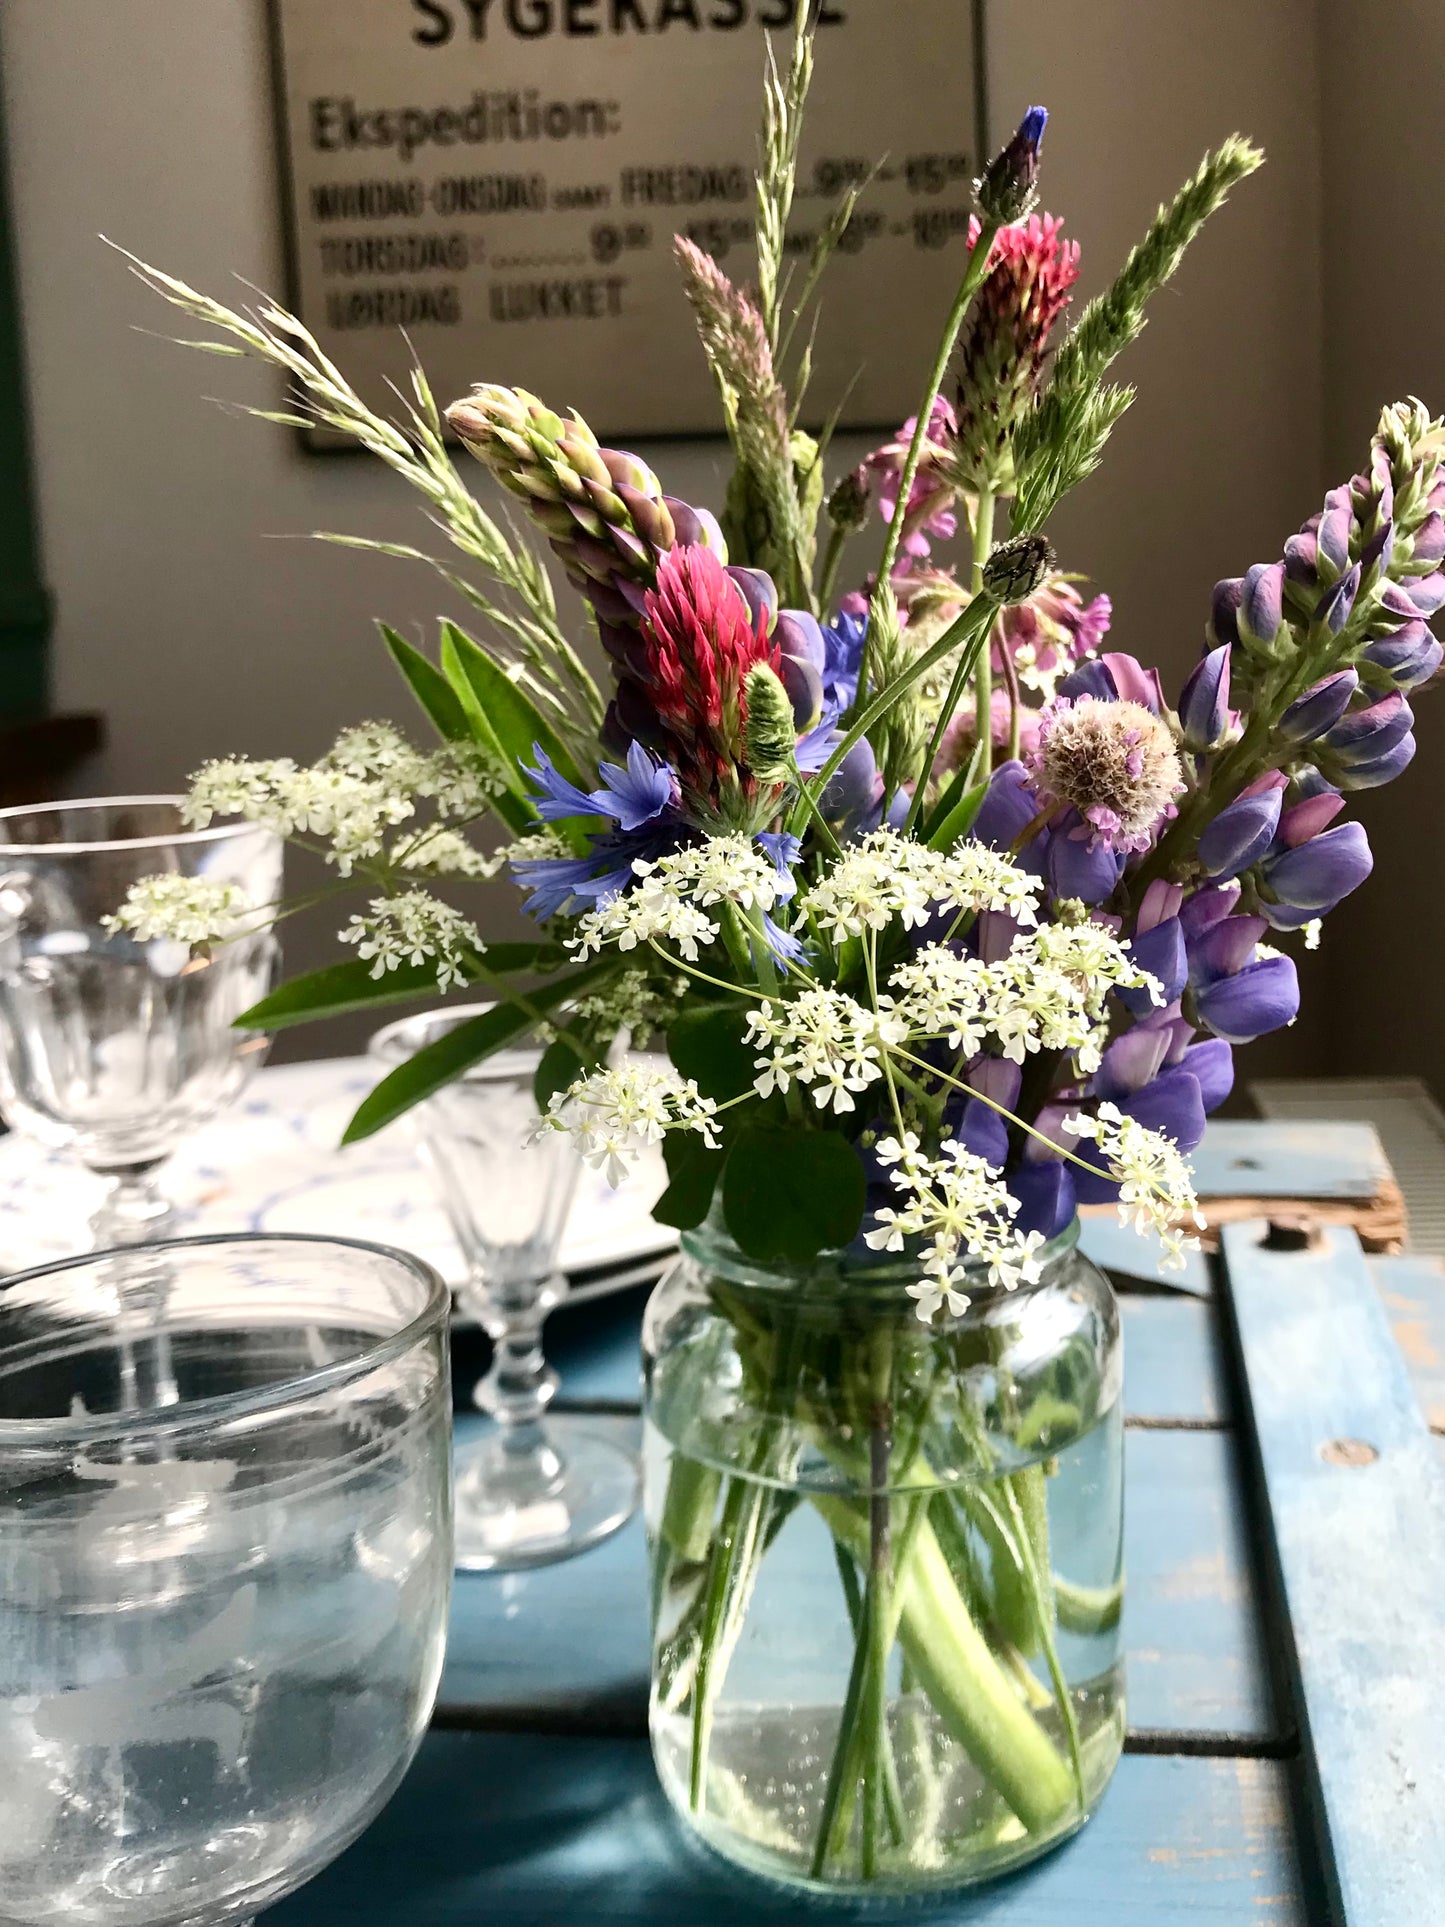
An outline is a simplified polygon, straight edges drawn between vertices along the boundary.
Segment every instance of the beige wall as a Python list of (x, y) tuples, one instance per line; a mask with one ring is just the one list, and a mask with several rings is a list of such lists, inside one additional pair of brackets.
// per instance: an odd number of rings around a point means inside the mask
[[(113, 743), (99, 780), (115, 788), (171, 785), (211, 752), (313, 753), (341, 720), (398, 709), (397, 693), (370, 629), (377, 613), (419, 633), (445, 599), (425, 573), (287, 538), (320, 526), (414, 540), (420, 527), (411, 501), (385, 473), (357, 461), (306, 458), (287, 434), (219, 414), (206, 394), (272, 401), (265, 376), (182, 353), (136, 331), (168, 320), (94, 239), (101, 230), (204, 288), (223, 291), (233, 273), (276, 288), (281, 276), (262, 0), (4, 0), (4, 75), (46, 564), (57, 601), (56, 698), (107, 713)], [(1119, 640), (1179, 678), (1195, 654), (1212, 581), (1271, 555), (1321, 495), (1320, 88), (1313, 0), (991, 0), (990, 65), (997, 125), (1037, 98), (1054, 110), (1045, 151), (1047, 198), (1084, 244), (1085, 291), (1101, 286), (1153, 210), (1212, 142), (1236, 127), (1264, 141), (1273, 157), (1201, 243), (1127, 363), (1142, 392), (1105, 466), (1060, 516), (1055, 535), (1067, 566), (1084, 568), (1115, 597)], [(648, 451), (678, 494), (716, 495), (717, 451), (696, 447)], [(897, 144), (906, 125), (906, 102), (883, 102), (871, 145)], [(1319, 1034), (1319, 1009), (1284, 1042), (1285, 1054), (1309, 1058)]]

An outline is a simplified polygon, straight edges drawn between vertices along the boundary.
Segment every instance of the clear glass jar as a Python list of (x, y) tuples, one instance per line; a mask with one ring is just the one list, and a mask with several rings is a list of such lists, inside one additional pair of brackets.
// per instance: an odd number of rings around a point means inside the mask
[(1006, 1294), (980, 1283), (965, 1315), (923, 1324), (904, 1288), (914, 1274), (902, 1260), (859, 1262), (837, 1253), (804, 1270), (756, 1266), (713, 1224), (684, 1236), (685, 1255), (654, 1292), (645, 1320), (645, 1497), (652, 1571), (653, 1655), (650, 1725), (659, 1776), (678, 1813), (718, 1852), (763, 1874), (824, 1890), (896, 1894), (961, 1886), (1023, 1863), (1078, 1829), (1099, 1800), (1123, 1748), (1124, 1698), (1119, 1626), (1123, 1587), (1122, 1351), (1117, 1308), (1108, 1279), (1077, 1249), (1077, 1224), (1048, 1246), (1041, 1282)]

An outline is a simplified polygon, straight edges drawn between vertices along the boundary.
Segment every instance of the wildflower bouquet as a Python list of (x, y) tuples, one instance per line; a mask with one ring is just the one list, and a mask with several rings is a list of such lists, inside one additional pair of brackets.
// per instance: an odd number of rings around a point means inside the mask
[[(786, 269), (784, 239), (813, 43), (803, 27), (785, 71), (770, 67), (757, 209), (758, 283), (744, 290), (686, 240), (676, 252), (737, 462), (721, 516), (671, 496), (649, 466), (528, 393), (487, 382), (445, 411), (445, 423), (548, 540), (607, 660), (602, 689), (567, 636), (542, 562), (460, 484), (422, 373), (399, 426), (372, 413), (297, 320), (271, 304), (240, 314), (139, 263), (144, 279), (222, 337), (204, 345), (284, 368), (297, 399), (274, 418), (349, 432), (416, 487), (456, 556), (434, 562), (476, 610), (483, 640), (443, 622), (435, 661), (389, 629), (385, 641), (441, 742), (421, 752), (388, 725), (349, 730), (319, 764), (212, 762), (194, 779), (192, 820), (235, 811), (321, 849), (370, 899), (341, 935), (355, 957), (286, 986), (250, 1015), (271, 1027), (479, 984), (495, 1003), (382, 1080), (347, 1132), (361, 1138), (521, 1034), (541, 1032), (540, 1128), (569, 1132), (614, 1179), (659, 1142), (671, 1177), (656, 1216), (685, 1233), (695, 1264), (650, 1323), (657, 1754), (673, 1797), (726, 1851), (802, 1878), (869, 1886), (955, 1879), (1024, 1858), (1083, 1818), (1119, 1752), (1117, 1324), (1069, 1246), (1079, 1204), (1111, 1199), (1177, 1261), (1197, 1215), (1186, 1159), (1232, 1084), (1232, 1047), (1294, 1020), (1299, 985), (1289, 948), (1367, 876), (1372, 859), (1348, 798), (1398, 775), (1414, 753), (1409, 695), (1442, 661), (1427, 622), (1445, 600), (1445, 428), (1414, 401), (1385, 410), (1365, 463), (1270, 561), (1216, 587), (1202, 657), (1171, 704), (1155, 671), (1106, 646), (1111, 607), (1060, 570), (1042, 530), (1057, 502), (1095, 467), (1133, 392), (1108, 378), (1194, 234), (1262, 157), (1238, 137), (1211, 153), (1065, 335), (1079, 248), (1035, 204), (1044, 112), (1035, 108), (983, 174), (956, 297), (915, 417), (853, 472), (828, 477), (829, 432), (806, 433), (809, 311), (857, 195), (846, 196), (807, 262)], [(783, 1639), (764, 1575), (800, 1518), (836, 1579), (840, 1667), (811, 1733), (796, 1690), (759, 1686), (760, 1654)], [(220, 938), (263, 910), (176, 892), (173, 879), (138, 888), (123, 915), (139, 932)], [(536, 941), (493, 945), (439, 890), (507, 872), (523, 887)], [(873, 574), (839, 598), (851, 546), (876, 516), (882, 545)]]

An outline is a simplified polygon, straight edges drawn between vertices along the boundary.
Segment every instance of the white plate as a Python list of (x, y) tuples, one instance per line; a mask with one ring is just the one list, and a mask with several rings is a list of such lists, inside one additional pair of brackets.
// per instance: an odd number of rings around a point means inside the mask
[[(362, 1057), (263, 1068), (235, 1108), (205, 1126), (179, 1148), (162, 1173), (162, 1184), (178, 1208), (177, 1236), (242, 1230), (340, 1234), (400, 1246), (431, 1262), (453, 1286), (463, 1275), (463, 1259), (403, 1123), (345, 1150), (338, 1148), (346, 1120), (377, 1075)], [(0, 1267), (8, 1273), (88, 1249), (88, 1219), (103, 1197), (103, 1182), (17, 1133), (0, 1139)], [(587, 1298), (632, 1282), (675, 1246), (671, 1233), (651, 1221), (650, 1210), (666, 1181), (660, 1155), (617, 1191), (598, 1172), (585, 1168), (563, 1243), (560, 1263), (569, 1274), (611, 1266), (624, 1275), (587, 1283), (574, 1295)]]

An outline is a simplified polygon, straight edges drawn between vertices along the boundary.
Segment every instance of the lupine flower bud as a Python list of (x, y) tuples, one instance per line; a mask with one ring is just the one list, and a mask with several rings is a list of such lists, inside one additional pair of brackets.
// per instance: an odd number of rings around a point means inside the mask
[(1230, 684), (1230, 648), (1221, 644), (1205, 655), (1190, 674), (1180, 698), (1178, 713), (1186, 744), (1196, 751), (1210, 751), (1222, 740), (1228, 720)]
[(820, 798), (820, 809), (830, 822), (846, 824), (862, 820), (881, 799), (882, 783), (874, 753), (867, 739), (861, 738), (852, 747), (830, 779)]
[(1003, 226), (1017, 222), (1027, 215), (1037, 199), (1038, 155), (1048, 115), (1043, 106), (1031, 106), (1010, 141), (988, 164), (974, 186), (975, 198), (982, 217)]
[(1402, 572), (1409, 575), (1426, 575), (1433, 572), (1445, 558), (1445, 520), (1438, 510), (1432, 510), (1416, 532), (1411, 543), (1409, 560), (1404, 563)]
[(1265, 648), (1272, 645), (1278, 633), (1282, 619), (1285, 564), (1278, 562), (1271, 564), (1257, 564), (1250, 568), (1243, 580), (1237, 619), (1240, 639), (1245, 643), (1254, 642)]
[(1349, 547), (1353, 506), (1349, 486), (1341, 486), (1328, 492), (1316, 532), (1318, 573), (1322, 580), (1330, 583), (1349, 567)]
[(1439, 667), (1445, 652), (1422, 620), (1407, 625), (1393, 635), (1367, 644), (1360, 654), (1359, 665), (1363, 678), (1375, 687), (1393, 686), (1404, 691), (1429, 681)]
[(1420, 615), (1428, 618), (1445, 605), (1445, 574), (1437, 571), (1404, 584), (1406, 594), (1413, 607)]
[(1151, 711), (1156, 717), (1164, 714), (1166, 706), (1157, 668), (1145, 669), (1133, 656), (1119, 652), (1106, 652), (1098, 659), (1109, 673), (1118, 696), (1121, 700), (1136, 702)]
[(858, 533), (868, 521), (871, 497), (870, 477), (866, 463), (860, 463), (857, 468), (846, 473), (835, 486), (827, 498), (826, 513), (831, 526), (845, 534)]
[(1183, 902), (1182, 886), (1157, 877), (1147, 886), (1139, 906), (1135, 921), (1136, 933), (1143, 934), (1163, 923), (1178, 916)]
[(1313, 530), (1307, 528), (1286, 540), (1284, 552), (1284, 564), (1286, 576), (1291, 583), (1316, 586), (1319, 580), (1317, 539)]
[(1359, 589), (1361, 571), (1358, 563), (1348, 569), (1325, 591), (1314, 612), (1314, 623), (1326, 625), (1332, 635), (1339, 635), (1348, 621)]
[(1404, 696), (1396, 691), (1370, 706), (1345, 713), (1320, 740), (1320, 761), (1327, 773), (1333, 766), (1345, 770), (1375, 761), (1397, 747), (1413, 726), (1413, 713)]
[(1229, 915), (1188, 940), (1190, 984), (1196, 989), (1217, 979), (1233, 975), (1246, 965), (1267, 926), (1263, 916)]
[(1277, 734), (1287, 742), (1297, 743), (1309, 742), (1320, 736), (1343, 716), (1359, 685), (1359, 677), (1353, 669), (1344, 669), (1325, 678), (1311, 687), (1285, 709), (1277, 726)]
[(1385, 785), (1400, 775), (1413, 759), (1416, 752), (1416, 740), (1413, 734), (1407, 734), (1393, 747), (1378, 758), (1365, 763), (1356, 764), (1340, 774), (1341, 787), (1347, 790), (1356, 791)]
[(1206, 630), (1206, 637), (1213, 645), (1231, 645), (1239, 641), (1238, 614), (1243, 588), (1242, 578), (1226, 578), (1216, 583), (1212, 593), (1211, 614)]
[(1199, 861), (1205, 874), (1224, 880), (1232, 879), (1258, 861), (1273, 840), (1280, 818), (1283, 787), (1274, 787), (1258, 793), (1237, 798), (1216, 816), (1201, 833), (1198, 844)]
[(1278, 902), (1291, 908), (1323, 915), (1367, 878), (1374, 864), (1364, 828), (1353, 820), (1328, 830), (1303, 844), (1272, 857), (1261, 866), (1261, 879)]
[(1231, 914), (1241, 894), (1238, 884), (1229, 883), (1218, 887), (1210, 887), (1199, 890), (1185, 900), (1179, 913), (1188, 940), (1191, 946), (1209, 930)]
[(777, 589), (771, 577), (764, 570), (740, 565), (729, 565), (726, 572), (742, 592), (755, 628), (761, 619), (765, 633), (771, 634), (777, 622), (779, 610)]
[(993, 547), (983, 567), (982, 584), (984, 592), (1003, 604), (1023, 602), (1036, 592), (1057, 566), (1057, 559), (1050, 543), (1040, 533), (1009, 538)]
[[(1184, 933), (1177, 917), (1172, 917), (1135, 937), (1128, 946), (1131, 957), (1137, 965), (1158, 980), (1166, 1003), (1170, 1003), (1182, 993), (1188, 979), (1188, 962)], [(1137, 1016), (1143, 1016), (1156, 1007), (1148, 988), (1121, 988), (1118, 993), (1122, 1002)]]

